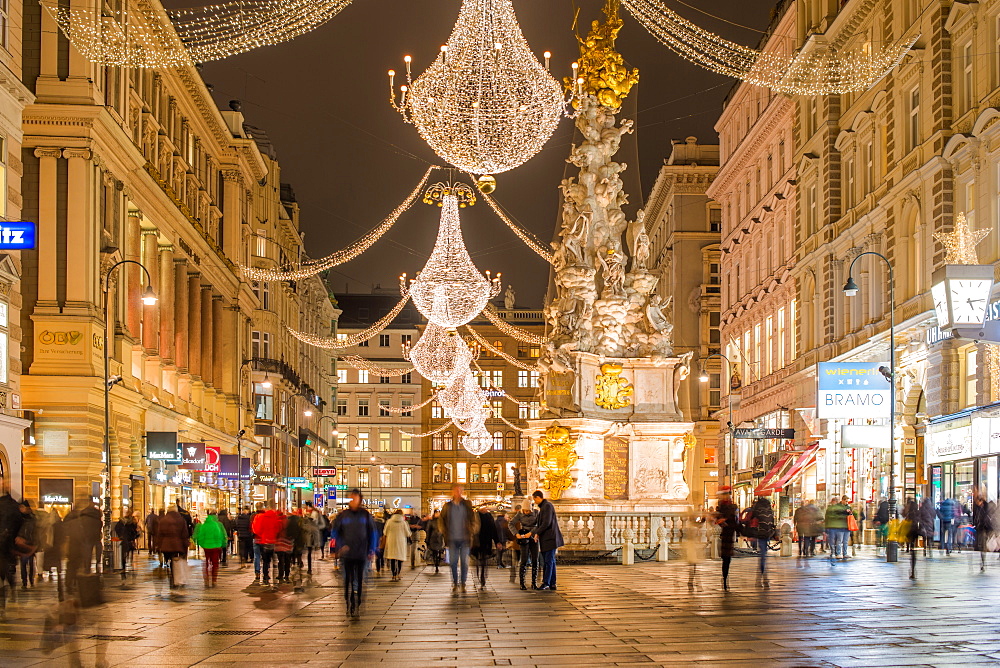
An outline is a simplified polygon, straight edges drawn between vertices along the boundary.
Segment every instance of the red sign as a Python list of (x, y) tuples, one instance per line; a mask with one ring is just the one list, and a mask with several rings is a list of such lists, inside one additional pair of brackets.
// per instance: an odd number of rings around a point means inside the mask
[(337, 467), (313, 467), (313, 477), (337, 477)]
[(205, 446), (206, 459), (203, 471), (207, 472), (219, 473), (221, 469), (221, 450), (219, 446)]

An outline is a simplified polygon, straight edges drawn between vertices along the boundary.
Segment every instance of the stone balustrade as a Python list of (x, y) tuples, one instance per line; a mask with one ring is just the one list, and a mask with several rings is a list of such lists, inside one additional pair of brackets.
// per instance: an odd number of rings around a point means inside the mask
[[(680, 550), (685, 540), (691, 540), (704, 545), (703, 559), (715, 552), (709, 548), (719, 532), (715, 525), (695, 522), (688, 514), (655, 512), (651, 513), (609, 511), (562, 511), (559, 515), (559, 522), (565, 543), (562, 552), (577, 553), (581, 555), (602, 553), (624, 546), (627, 538), (635, 550), (656, 550), (663, 541), (669, 549)], [(656, 558), (663, 560), (666, 556), (661, 554)]]

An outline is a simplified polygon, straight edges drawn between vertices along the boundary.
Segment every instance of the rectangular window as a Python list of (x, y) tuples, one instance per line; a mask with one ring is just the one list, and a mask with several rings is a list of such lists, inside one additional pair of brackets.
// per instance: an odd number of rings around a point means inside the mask
[(390, 347), (390, 334), (379, 334), (379, 347)]
[(433, 419), (444, 419), (444, 410), (442, 406), (436, 401), (432, 402), (431, 409), (431, 415)]
[(387, 431), (379, 431), (379, 451), (383, 452), (387, 452), (391, 451), (391, 432)]
[(974, 104), (975, 91), (973, 53), (973, 46), (971, 40), (962, 47), (962, 83), (961, 87), (962, 99), (962, 113), (973, 108)]
[(711, 232), (722, 232), (722, 210), (718, 207), (711, 207), (709, 210), (709, 223)]
[(412, 384), (412, 372), (408, 372), (401, 375), (400, 382), (403, 384)]
[(392, 377), (386, 376), (381, 376), (380, 374), (379, 379), (379, 383), (382, 384), (390, 384), (392, 381)]
[(787, 360), (792, 360), (796, 359), (797, 351), (796, 307), (797, 301), (793, 300), (789, 306), (788, 329), (789, 333), (788, 338), (789, 351)]
[(493, 415), (495, 419), (499, 419), (503, 414), (503, 407), (504, 401), (500, 399), (491, 400), (490, 405)]
[(370, 451), (370, 447), (369, 432), (363, 431), (358, 433), (358, 445), (357, 443), (358, 450), (363, 452)]
[(763, 361), (764, 367), (764, 374), (768, 375), (772, 373), (772, 369), (773, 329), (773, 316), (767, 316), (765, 323), (764, 357)]
[(337, 398), (336, 411), (337, 416), (347, 416), (348, 412), (348, 407), (347, 398), (343, 399)]
[(358, 417), (369, 417), (369, 399), (358, 399)]
[(844, 196), (845, 205), (845, 209), (849, 209), (854, 206), (855, 194), (855, 166), (854, 159), (851, 158), (845, 161), (845, 168), (846, 184)]
[(358, 383), (369, 383), (369, 371), (361, 369), (363, 370), (358, 370)]
[(273, 387), (265, 387), (260, 383), (254, 383), (255, 418), (262, 420), (274, 420), (273, 405)]
[(761, 334), (761, 324), (756, 324), (753, 331), (754, 335), (753, 342), (754, 346), (753, 353), (753, 362), (758, 376), (764, 375), (762, 366), (763, 358), (763, 342)]
[(412, 468), (407, 467), (403, 467), (401, 470), (401, 488), (409, 488), (413, 486), (412, 475)]
[(875, 179), (874, 156), (873, 142), (867, 142), (864, 147), (864, 155), (865, 175), (864, 192), (866, 195), (875, 189), (876, 183)]
[(809, 235), (813, 234), (817, 232), (819, 228), (818, 222), (819, 218), (818, 213), (818, 194), (817, 187), (814, 185), (808, 189), (807, 196)]
[(540, 374), (538, 371), (528, 370), (518, 370), (518, 388), (534, 388), (539, 386), (540, 378)]
[(503, 369), (494, 369), (485, 372), (489, 375), (492, 387), (499, 389), (503, 389)]
[(391, 415), (389, 410), (390, 406), (390, 399), (378, 399), (379, 409), (379, 417), (387, 417)]
[(338, 384), (347, 383), (348, 381), (348, 373), (346, 369), (337, 369), (336, 376)]
[(979, 369), (978, 358), (978, 347), (974, 345), (966, 350), (964, 359), (965, 391), (964, 403), (966, 407), (978, 405), (977, 404)]
[(778, 309), (777, 316), (777, 333), (776, 368), (781, 370), (785, 365), (785, 308), (783, 307)]
[(402, 431), (400, 440), (401, 448), (401, 452), (412, 452), (412, 435), (408, 432)]
[(466, 462), (458, 462), (456, 466), (457, 478), (457, 482), (462, 483), (467, 482), (467, 472), (468, 466)]
[(402, 408), (401, 417), (412, 417), (412, 410), (411, 410), (413, 403), (412, 399), (401, 399), (401, 410)]
[(912, 150), (918, 146), (920, 142), (920, 128), (919, 124), (920, 106), (920, 102), (919, 85), (910, 90), (908, 94), (907, 127), (907, 140), (906, 145), (907, 151)]
[(976, 190), (975, 187), (975, 181), (966, 182), (964, 195), (965, 201), (965, 212), (967, 221), (972, 229), (975, 229)]
[(404, 347), (412, 345), (412, 334), (402, 334), (401, 337), (401, 345)]
[(369, 347), (369, 345), (370, 345), (368, 340), (364, 340), (358, 343), (359, 348), (360, 347)]
[(381, 487), (386, 488), (392, 487), (391, 472), (391, 467), (381, 466), (380, 469), (380, 483)]
[(370, 473), (368, 468), (358, 468), (358, 486), (361, 488), (370, 488)]

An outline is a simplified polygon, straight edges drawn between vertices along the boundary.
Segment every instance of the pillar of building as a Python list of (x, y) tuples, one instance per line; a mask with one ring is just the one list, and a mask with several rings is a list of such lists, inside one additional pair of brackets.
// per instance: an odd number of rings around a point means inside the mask
[[(148, 273), (142, 272), (142, 287), (140, 294), (148, 284), (158, 295), (160, 286), (158, 285), (160, 276), (158, 234), (156, 230), (147, 229), (142, 231), (142, 263)], [(159, 351), (160, 310), (158, 302), (153, 304), (142, 304), (142, 346), (147, 355), (158, 355)]]
[(174, 259), (174, 294), (173, 315), (171, 319), (175, 325), (174, 348), (174, 358), (175, 364), (179, 371), (187, 371), (189, 366), (188, 346), (189, 338), (188, 320), (189, 316), (188, 295), (188, 278), (187, 261), (183, 258)]
[[(125, 280), (120, 280), (119, 285), (124, 285), (126, 289), (119, 292), (126, 298), (124, 304), (126, 329), (128, 336), (135, 340), (139, 338), (141, 330), (142, 310), (141, 295), (144, 283), (143, 271), (135, 264), (129, 263), (120, 269)], [(125, 233), (125, 259), (135, 262), (141, 262), (142, 240), (141, 221), (142, 215), (140, 211), (133, 209), (128, 212)]]
[(213, 373), (214, 369), (213, 362), (213, 316), (212, 303), (213, 295), (211, 286), (202, 286), (200, 294), (201, 320), (201, 336), (200, 340), (201, 350), (201, 377), (206, 385), (214, 385)]
[(173, 254), (173, 247), (169, 245), (160, 245), (158, 249), (159, 253), (159, 278), (157, 283), (159, 319), (159, 349), (161, 358), (169, 362), (175, 361), (175, 332), (174, 328), (175, 320), (174, 302), (175, 286), (175, 273), (176, 269)]
[(200, 378), (202, 374), (202, 319), (201, 296), (201, 275), (193, 273), (188, 275), (188, 321), (187, 325), (188, 339), (188, 368), (191, 375)]
[(92, 312), (98, 302), (97, 275), (97, 265), (99, 253), (97, 226), (94, 221), (92, 199), (90, 195), (93, 176), (91, 168), (91, 150), (84, 148), (66, 148), (62, 156), (68, 160), (66, 201), (66, 298), (67, 306), (81, 308)]
[(38, 244), (38, 307), (56, 306), (58, 301), (57, 271), (59, 266), (58, 257), (58, 249), (57, 190), (58, 186), (57, 171), (57, 161), (62, 155), (61, 150), (56, 148), (35, 148), (34, 155), (39, 159)]
[(212, 302), (213, 335), (212, 340), (213, 378), (214, 386), (221, 392), (228, 392), (227, 387), (231, 385), (226, 376), (227, 366), (230, 371), (237, 365), (235, 359), (227, 356), (224, 349), (224, 341), (232, 336), (227, 327), (231, 314), (225, 307), (222, 295), (216, 295)]

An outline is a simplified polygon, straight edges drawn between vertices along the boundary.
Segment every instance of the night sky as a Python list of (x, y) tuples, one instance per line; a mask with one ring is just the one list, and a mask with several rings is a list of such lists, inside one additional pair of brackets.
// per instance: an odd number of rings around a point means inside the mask
[[(376, 225), (411, 191), (429, 164), (444, 164), (388, 104), (388, 69), (403, 72), (403, 55), (413, 55), (414, 77), (430, 63), (451, 32), (461, 0), (356, 0), (321, 28), (289, 42), (206, 65), (203, 74), (223, 109), (230, 99), (241, 99), (247, 123), (266, 129), (277, 151), (284, 181), (292, 185), (302, 209), (301, 228), (306, 233), (306, 252), (315, 259), (347, 245)], [(640, 83), (627, 101), (623, 116), (636, 119), (637, 132), (617, 156), (627, 164), (626, 185), (634, 209), (649, 192), (672, 141), (693, 135), (706, 144), (718, 142), (712, 126), (734, 81), (702, 70), (673, 55), (623, 10), (625, 25), (617, 46), (632, 66), (640, 68)], [(329, 283), (334, 292), (368, 292), (373, 286), (394, 287), (399, 273), (415, 274), (422, 266), (433, 244), (439, 210), (417, 202), (385, 237), (360, 258), (332, 270)], [(558, 185), (564, 174), (574, 130), (571, 120), (565, 118), (542, 152), (518, 169), (498, 175), (497, 201), (519, 222), (545, 241), (552, 240), (560, 203)], [(519, 306), (540, 307), (547, 283), (548, 266), (528, 249), (482, 204), (463, 212), (463, 227), (470, 252), (479, 269), (501, 271), (515, 289)], [(552, 51), (552, 74), (562, 79), (579, 53), (571, 29), (574, 12), (573, 0), (513, 0), (520, 23), (533, 52)], [(767, 24), (773, 3), (768, 0), (692, 0), (688, 2), (726, 19), (762, 30)], [(731, 25), (669, 0), (669, 7), (700, 25), (748, 46), (756, 46), (760, 33)], [(579, 0), (581, 32), (600, 16), (603, 0)]]

